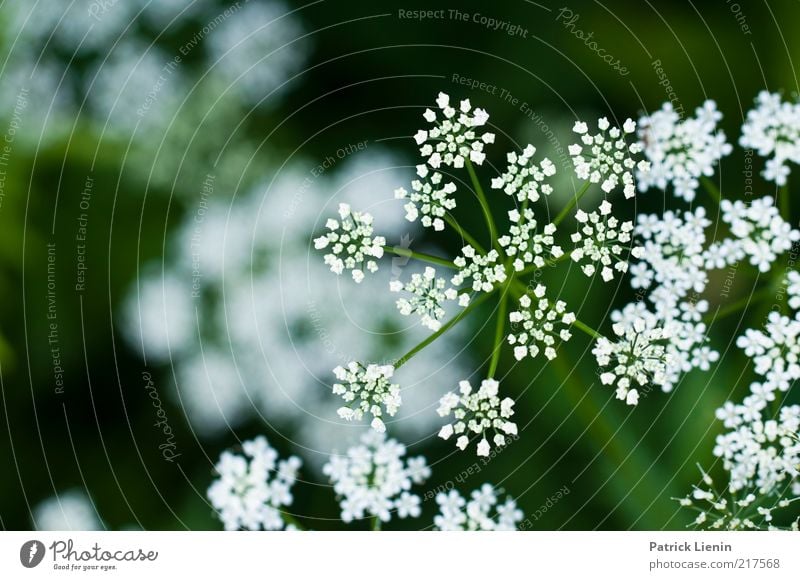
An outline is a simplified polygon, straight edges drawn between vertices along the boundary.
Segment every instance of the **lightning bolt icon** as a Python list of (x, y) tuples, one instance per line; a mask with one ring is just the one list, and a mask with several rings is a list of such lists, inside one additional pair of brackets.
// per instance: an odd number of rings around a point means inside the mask
[(30, 564), (33, 560), (38, 551), (38, 545), (37, 543), (33, 543), (30, 548), (29, 555), (29, 562)]

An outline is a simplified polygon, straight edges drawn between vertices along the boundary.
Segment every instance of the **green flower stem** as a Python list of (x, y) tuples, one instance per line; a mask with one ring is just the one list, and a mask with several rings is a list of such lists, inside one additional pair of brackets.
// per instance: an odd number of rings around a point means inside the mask
[(444, 218), (445, 222), (453, 228), (458, 234), (464, 240), (474, 248), (479, 254), (487, 254), (480, 243), (478, 243), (476, 239), (460, 226), (456, 220), (449, 214), (446, 214)]
[(570, 201), (560, 212), (553, 221), (553, 224), (557, 225), (561, 223), (575, 206), (576, 206), (578, 202), (588, 190), (592, 182), (586, 181), (576, 193), (574, 197)]
[(722, 196), (720, 191), (717, 187), (715, 183), (709, 178), (705, 176), (701, 176), (701, 181), (705, 189), (718, 205), (722, 202)]
[(374, 516), (370, 519), (372, 520), (371, 526), (371, 530), (374, 531), (380, 531), (381, 529), (381, 521), (378, 516)]
[(297, 529), (302, 531), (305, 530), (305, 527), (299, 523), (299, 521), (292, 515), (282, 511), (281, 515), (285, 523), (288, 524), (294, 525)]
[(790, 194), (787, 181), (787, 184), (783, 185), (779, 190), (778, 197), (779, 195), (779, 205), (781, 214), (784, 220), (791, 223), (791, 217)]
[(399, 369), (403, 365), (409, 361), (415, 355), (437, 339), (464, 318), (471, 312), (490, 297), (495, 292), (493, 291), (486, 293), (471, 301), (471, 303), (450, 320), (429, 336), (410, 350), (396, 361), (394, 365), (395, 369)]
[(398, 256), (407, 257), (453, 269), (458, 269), (458, 267), (451, 261), (431, 255), (411, 250), (397, 246), (384, 246), (384, 251)]
[(501, 296), (498, 307), (496, 322), (496, 327), (491, 360), (487, 376), (488, 379), (493, 379), (499, 362), (500, 354), (502, 351), (501, 344), (503, 340), (505, 327), (507, 306), (510, 292), (510, 287), (513, 280), (513, 274), (503, 288), (502, 286)]
[(603, 335), (598, 332), (576, 318), (573, 324), (577, 328), (585, 333), (591, 337), (595, 339), (603, 338)]
[(476, 193), (484, 215), (491, 238), (491, 246), (497, 246), (497, 231), (489, 204), (471, 161), (467, 158), (465, 161), (465, 165), (468, 171), (471, 181)]
[(773, 288), (766, 288), (754, 294), (744, 297), (737, 301), (721, 309), (714, 315), (709, 314), (704, 317), (704, 322), (708, 324), (714, 322), (745, 309), (750, 305), (755, 304), (775, 294)]

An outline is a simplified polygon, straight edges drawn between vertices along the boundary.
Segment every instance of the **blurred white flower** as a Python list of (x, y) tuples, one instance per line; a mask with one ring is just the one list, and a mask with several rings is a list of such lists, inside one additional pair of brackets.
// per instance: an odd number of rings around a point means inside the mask
[(105, 529), (92, 501), (82, 490), (72, 489), (57, 494), (35, 506), (33, 510), (33, 522), (37, 530), (44, 531), (93, 531)]

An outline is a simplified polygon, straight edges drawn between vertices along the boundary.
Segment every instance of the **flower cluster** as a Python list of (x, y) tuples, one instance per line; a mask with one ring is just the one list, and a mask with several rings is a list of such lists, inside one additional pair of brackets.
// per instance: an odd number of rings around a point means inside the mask
[[(572, 234), (571, 239), (577, 247), (571, 252), (571, 259), (576, 262), (587, 261), (580, 269), (589, 277), (593, 276), (596, 270), (595, 263), (601, 265), (601, 278), (607, 282), (613, 279), (615, 270), (622, 273), (626, 272), (628, 268), (628, 262), (623, 256), (626, 250), (631, 245), (633, 226), (632, 222), (621, 222), (611, 214), (612, 205), (605, 199), (596, 212), (587, 213), (579, 209), (576, 215), (576, 219), (580, 225), (578, 231)], [(642, 256), (642, 248), (635, 247), (630, 250), (631, 255), (637, 258)]]
[(345, 455), (333, 455), (322, 471), (329, 477), (335, 492), (340, 498), (341, 517), (344, 523), (367, 517), (375, 517), (384, 522), (390, 521), (394, 510), (399, 518), (418, 517), (421, 511), (419, 496), (409, 492), (413, 484), (422, 484), (431, 474), (423, 456), (405, 459), (406, 447), (393, 439), (387, 439), (385, 434), (368, 431), (361, 438), (360, 444), (348, 449)]
[(463, 451), (469, 444), (469, 433), (482, 437), (477, 445), (477, 455), (482, 456), (489, 456), (490, 444), (487, 438), (487, 432), (491, 429), (494, 433), (492, 440), (495, 446), (503, 446), (506, 442), (506, 435), (517, 435), (517, 425), (508, 419), (514, 414), (514, 400), (507, 397), (502, 400), (498, 397), (499, 383), (495, 380), (486, 378), (476, 392), (468, 381), (461, 381), (459, 385), (459, 393), (449, 392), (441, 398), (437, 413), (444, 418), (452, 414), (455, 421), (442, 427), (438, 436), (446, 440), (457, 434), (456, 446)]
[[(520, 332), (508, 334), (508, 343), (514, 347), (514, 355), (517, 360), (521, 360), (527, 356), (536, 357), (542, 349), (545, 357), (552, 361), (556, 356), (556, 351), (554, 347), (557, 337), (566, 343), (572, 336), (569, 328), (576, 319), (574, 314), (566, 310), (566, 303), (562, 301), (551, 302), (546, 296), (546, 288), (539, 283), (533, 291), (533, 300), (528, 293), (518, 299), (521, 310), (510, 312), (509, 318), (513, 331), (517, 327), (521, 326)], [(561, 329), (556, 332), (556, 324), (562, 325)]]
[(723, 118), (714, 101), (709, 100), (695, 110), (695, 116), (682, 120), (670, 102), (664, 103), (661, 109), (639, 120), (639, 136), (644, 145), (644, 153), (650, 163), (649, 171), (637, 171), (637, 185), (642, 192), (654, 186), (665, 191), (670, 183), (676, 196), (691, 202), (695, 197), (700, 177), (713, 175), (715, 166), (722, 157), (731, 153), (732, 147), (726, 140), (725, 134), (717, 129), (717, 123)]
[(555, 224), (549, 223), (543, 229), (542, 233), (537, 233), (537, 225), (532, 208), (525, 208), (522, 213), (515, 209), (508, 212), (510, 225), (508, 234), (498, 238), (498, 242), (508, 257), (513, 259), (512, 266), (517, 273), (523, 271), (527, 265), (533, 265), (541, 269), (546, 263), (546, 258), (558, 259), (564, 254), (562, 248), (555, 244), (554, 235), (557, 229)]
[(791, 249), (793, 242), (800, 240), (800, 231), (794, 229), (782, 218), (771, 197), (764, 197), (747, 204), (741, 201), (721, 200), (722, 220), (730, 225), (731, 232), (735, 237), (713, 245), (711, 251), (716, 258), (730, 264), (737, 262), (745, 257), (762, 272), (767, 272), (779, 255)]
[[(456, 206), (456, 201), (451, 196), (457, 189), (453, 182), (443, 182), (443, 175), (438, 172), (433, 172), (427, 181), (415, 180), (411, 183), (412, 192), (408, 192), (405, 188), (399, 188), (394, 191), (395, 199), (406, 199), (410, 200), (404, 206), (407, 221), (415, 222), (421, 213), (420, 223), (425, 227), (431, 227), (436, 231), (444, 231), (445, 223), (444, 219), (448, 211), (452, 211)], [(425, 164), (416, 166), (417, 174), (421, 179), (425, 179), (431, 172)]]
[(746, 121), (742, 127), (742, 132), (739, 142), (742, 147), (756, 150), (763, 157), (771, 156), (766, 163), (763, 176), (781, 186), (785, 185), (790, 171), (787, 162), (800, 163), (800, 103), (783, 102), (779, 94), (761, 91), (756, 100), (756, 107), (748, 112)]
[(521, 154), (511, 152), (507, 154), (508, 166), (506, 172), (491, 181), (492, 189), (502, 190), (508, 195), (514, 197), (520, 202), (535, 202), (539, 200), (541, 195), (550, 195), (553, 190), (552, 186), (544, 182), (546, 178), (555, 175), (556, 167), (548, 158), (544, 158), (538, 165), (531, 162), (532, 158), (536, 151), (535, 146), (528, 144)]
[(467, 245), (462, 250), (462, 255), (457, 257), (453, 263), (460, 269), (451, 279), (451, 284), (459, 287), (469, 280), (469, 286), (475, 291), (490, 292), (496, 285), (506, 281), (507, 275), (505, 267), (499, 262), (500, 256), (495, 249), (484, 255), (479, 253), (471, 246)]
[(497, 492), (493, 486), (487, 483), (471, 493), (470, 501), (466, 501), (456, 490), (437, 494), (436, 499), (440, 512), (434, 519), (435, 529), (443, 531), (459, 531), (463, 530), (480, 531), (509, 531), (517, 529), (517, 525), (523, 518), (523, 513), (518, 509), (515, 501), (509, 497), (504, 503), (500, 504)]
[(469, 99), (461, 100), (458, 110), (450, 105), (450, 98), (447, 94), (440, 92), (436, 100), (443, 118), (439, 118), (433, 110), (427, 108), (422, 117), (436, 126), (427, 131), (419, 130), (414, 136), (416, 143), (421, 146), (420, 153), (431, 167), (438, 168), (443, 165), (461, 168), (467, 159), (480, 166), (485, 158), (484, 145), (493, 143), (495, 135), (487, 131), (479, 136), (475, 129), (486, 125), (489, 115), (481, 108), (472, 109)]
[(637, 142), (627, 143), (625, 136), (636, 132), (636, 123), (628, 118), (621, 128), (611, 127), (608, 119), (604, 117), (598, 120), (599, 132), (593, 135), (589, 134), (587, 123), (577, 121), (572, 130), (581, 137), (581, 143), (570, 145), (568, 149), (574, 165), (578, 179), (587, 180), (591, 183), (600, 183), (603, 192), (610, 193), (622, 182), (625, 198), (632, 198), (635, 194), (633, 171), (645, 172), (649, 170), (649, 162), (642, 160), (635, 162), (632, 156), (641, 152), (643, 146)]
[(638, 388), (651, 384), (661, 385), (665, 382), (668, 358), (666, 354), (665, 341), (668, 337), (663, 328), (649, 325), (647, 319), (637, 318), (630, 324), (616, 322), (612, 327), (618, 340), (613, 342), (604, 337), (598, 339), (592, 351), (600, 367), (609, 367), (600, 376), (601, 382), (606, 385), (616, 385), (616, 395), (618, 399), (623, 400), (629, 405), (637, 405), (639, 398)]
[(392, 365), (383, 365), (369, 364), (365, 366), (358, 362), (352, 361), (346, 367), (338, 366), (332, 370), (339, 383), (335, 383), (332, 388), (334, 394), (341, 396), (349, 404), (338, 409), (338, 413), (341, 418), (347, 420), (361, 420), (367, 413), (373, 417), (371, 425), (374, 430), (381, 432), (385, 431), (385, 425), (381, 419), (384, 410), (390, 416), (394, 416), (401, 403), (400, 386), (390, 382), (395, 370)]
[(800, 272), (793, 270), (788, 273), (786, 281), (788, 300), (789, 307), (796, 310), (800, 310)]
[(332, 218), (327, 220), (326, 227), (330, 232), (325, 235), (319, 237), (314, 240), (316, 250), (330, 248), (330, 253), (325, 255), (324, 260), (333, 272), (340, 276), (345, 269), (350, 270), (354, 281), (359, 283), (365, 278), (364, 269), (374, 273), (378, 269), (377, 262), (373, 258), (382, 258), (386, 241), (382, 236), (373, 237), (373, 218), (369, 213), (353, 212), (348, 204), (340, 203), (338, 212), (342, 222)]
[(278, 461), (278, 455), (263, 435), (242, 444), (243, 456), (224, 451), (215, 467), (219, 478), (212, 483), (207, 492), (208, 498), (223, 523), (226, 530), (280, 530), (286, 527), (281, 511), (282, 507), (291, 505), (293, 500), (291, 490), (296, 480), (297, 472), (301, 465), (301, 460), (294, 456)]
[(412, 294), (412, 298), (401, 298), (397, 300), (397, 307), (401, 314), (407, 316), (413, 313), (420, 315), (422, 324), (433, 331), (438, 330), (441, 326), (440, 320), (444, 316), (445, 311), (442, 305), (445, 301), (458, 301), (459, 305), (466, 306), (469, 302), (469, 295), (464, 293), (459, 296), (454, 287), (446, 288), (447, 281), (443, 278), (437, 278), (435, 269), (431, 267), (426, 267), (423, 274), (413, 273), (410, 281), (405, 284), (398, 280), (390, 281), (390, 291), (395, 292), (405, 291)]

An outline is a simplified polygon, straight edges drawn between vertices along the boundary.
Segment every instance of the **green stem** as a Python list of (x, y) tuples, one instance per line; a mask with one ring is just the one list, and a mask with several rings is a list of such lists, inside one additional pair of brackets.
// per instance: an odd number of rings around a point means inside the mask
[(395, 369), (399, 369), (403, 365), (409, 361), (415, 355), (437, 339), (465, 317), (493, 294), (494, 290), (490, 292), (485, 293), (475, 299), (466, 307), (450, 320), (433, 333), (410, 350), (395, 362)]
[(779, 201), (780, 211), (783, 218), (786, 222), (791, 222), (791, 216), (790, 195), (788, 185), (788, 183), (780, 187), (778, 195), (779, 195)]
[(489, 204), (471, 161), (468, 158), (465, 162), (465, 165), (468, 171), (473, 187), (474, 188), (480, 204), (488, 227), (491, 239), (491, 245), (496, 247), (497, 241), (497, 232), (496, 228)]
[(476, 239), (460, 226), (452, 216), (447, 213), (444, 218), (447, 224), (453, 228), (461, 238), (473, 247), (478, 253), (482, 254), (486, 253), (480, 242), (479, 244)]
[(290, 524), (295, 526), (299, 530), (305, 530), (305, 527), (301, 525), (297, 519), (292, 515), (288, 513), (284, 512), (281, 514), (286, 524)]
[(498, 308), (496, 323), (496, 327), (491, 360), (487, 376), (488, 379), (493, 379), (499, 362), (500, 354), (502, 351), (501, 345), (504, 335), (506, 314), (512, 276), (503, 289)]
[(577, 328), (585, 333), (594, 339), (598, 339), (603, 337), (601, 334), (584, 323), (576, 319), (573, 324)]
[(407, 257), (453, 269), (458, 269), (458, 267), (451, 261), (431, 255), (411, 250), (397, 246), (384, 246), (384, 251), (399, 256)]
[(721, 203), (722, 199), (721, 193), (714, 182), (709, 178), (705, 176), (701, 176), (701, 181), (705, 189), (718, 205)]
[(559, 257), (555, 259), (547, 260), (543, 266), (539, 266), (533, 265), (529, 266), (516, 274), (518, 276), (524, 276), (547, 267), (551, 267), (556, 265), (561, 262), (570, 259), (570, 252), (566, 252)]
[(381, 529), (381, 521), (379, 517), (375, 516), (371, 517), (372, 521), (371, 527), (372, 531), (380, 531)]
[(747, 308), (749, 305), (754, 304), (774, 294), (773, 288), (767, 288), (757, 293), (744, 297), (733, 303), (717, 311), (713, 318), (710, 316), (706, 316), (704, 322), (709, 323), (714, 322)]
[(567, 205), (559, 213), (553, 221), (555, 225), (560, 224), (577, 204), (578, 202), (585, 194), (591, 186), (591, 182), (586, 181), (576, 193)]

